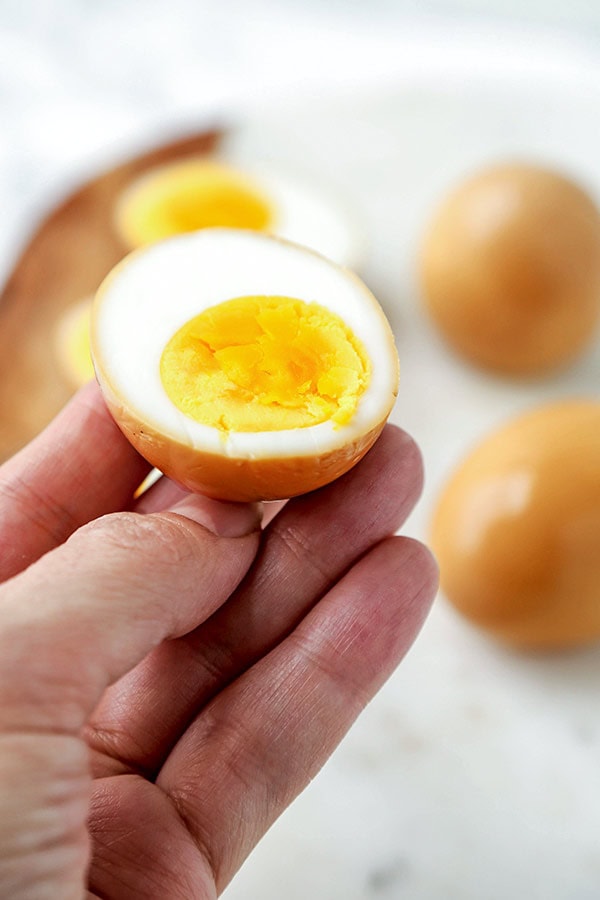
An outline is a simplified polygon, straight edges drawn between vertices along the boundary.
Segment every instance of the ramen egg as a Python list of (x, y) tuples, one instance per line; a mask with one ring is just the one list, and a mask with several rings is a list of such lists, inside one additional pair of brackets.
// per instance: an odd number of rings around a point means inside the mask
[(436, 326), (454, 349), (475, 364), (506, 374), (527, 375), (542, 373), (565, 364), (575, 358), (592, 339), (600, 314), (600, 214), (593, 200), (580, 186), (557, 172), (527, 164), (505, 164), (486, 169), (465, 181), (442, 202), (430, 225), (422, 247), (421, 270), (424, 302)]
[(314, 249), (338, 263), (355, 268), (359, 264), (362, 253), (362, 241), (357, 224), (346, 207), (328, 193), (303, 180), (295, 180), (276, 170), (248, 171), (212, 158), (200, 157), (180, 161), (154, 168), (137, 179), (122, 194), (116, 209), (116, 226), (126, 247), (136, 248), (179, 234), (210, 227), (229, 227), (269, 233)]
[(502, 640), (518, 646), (548, 648), (575, 645), (600, 638), (600, 403), (589, 400), (568, 400), (540, 407), (517, 417), (486, 437), (460, 464), (441, 493), (433, 521), (432, 545), (440, 564), (442, 590), (450, 602), (472, 622), (490, 631)]
[(129, 440), (150, 463), (187, 488), (221, 499), (239, 501), (285, 498), (320, 487), (344, 473), (364, 455), (377, 438), (394, 404), (398, 380), (398, 360), (391, 328), (375, 298), (355, 275), (308, 249), (254, 231), (227, 229), (206, 229), (157, 243), (129, 255), (109, 275), (95, 297), (92, 319), (92, 350), (97, 377), (113, 416)]

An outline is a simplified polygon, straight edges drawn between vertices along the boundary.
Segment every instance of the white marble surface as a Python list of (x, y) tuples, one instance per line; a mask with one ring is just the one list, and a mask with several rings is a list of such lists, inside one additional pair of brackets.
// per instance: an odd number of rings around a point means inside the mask
[[(364, 274), (386, 307), (397, 334), (403, 369), (402, 393), (394, 417), (417, 436), (424, 449), (428, 475), (426, 494), (406, 528), (423, 537), (437, 490), (451, 466), (474, 438), (516, 409), (579, 390), (597, 393), (600, 345), (563, 376), (525, 388), (477, 375), (445, 352), (419, 311), (413, 279), (414, 252), (421, 227), (441, 190), (462, 172), (495, 156), (528, 154), (568, 167), (600, 197), (600, 8), (579, 1), (567, 30), (563, 5), (434, 2), (420, 5), (430, 16), (417, 18), (418, 4), (389, 2), (330, 4), (325, 13), (317, 2), (195, 3), (191, 0), (111, 2), (5, 0), (0, 9), (0, 207), (0, 274), (8, 271), (19, 245), (40, 213), (73, 184), (133, 147), (220, 117), (239, 123), (229, 143), (232, 155), (290, 165), (337, 185), (360, 212), (370, 237), (370, 253)], [(226, 892), (227, 900), (363, 900), (377, 898), (421, 900), (593, 900), (600, 896), (600, 729), (599, 708), (600, 649), (542, 658), (503, 651), (459, 620), (440, 598), (416, 646), (307, 791), (275, 825)]]

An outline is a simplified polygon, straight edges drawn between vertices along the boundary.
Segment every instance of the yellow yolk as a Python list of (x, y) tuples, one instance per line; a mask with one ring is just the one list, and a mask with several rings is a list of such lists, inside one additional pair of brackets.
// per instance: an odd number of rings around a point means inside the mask
[(326, 421), (341, 425), (352, 419), (361, 395), (368, 385), (371, 367), (364, 347), (340, 317), (316, 303), (278, 296), (250, 296), (232, 299), (210, 308), (187, 322), (169, 341), (163, 352), (160, 365), (161, 380), (169, 398), (186, 415), (201, 423), (227, 431), (258, 432), (308, 427)]
[(56, 336), (58, 357), (65, 376), (74, 387), (79, 387), (94, 377), (94, 370), (90, 350), (90, 336), (91, 298), (85, 298), (67, 309), (59, 323)]
[(210, 227), (227, 227), (263, 231), (269, 228), (273, 217), (270, 207), (249, 179), (228, 167), (207, 161), (192, 161), (159, 170), (143, 179), (125, 196), (120, 212), (120, 228), (130, 246), (138, 247), (182, 233)]

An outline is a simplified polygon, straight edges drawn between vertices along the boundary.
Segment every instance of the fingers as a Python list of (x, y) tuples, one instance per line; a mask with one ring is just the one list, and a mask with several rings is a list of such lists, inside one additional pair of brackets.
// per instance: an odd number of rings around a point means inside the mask
[(172, 797), (195, 840), (212, 865), (220, 893), (264, 832), (318, 771), (366, 703), (394, 669), (414, 639), (429, 608), (437, 583), (436, 567), (427, 551), (419, 543), (394, 537), (377, 546), (350, 571), (303, 620), (287, 639), (211, 702), (178, 743), (158, 776), (157, 784)]
[(129, 504), (136, 488), (150, 467), (130, 446), (109, 415), (96, 384), (90, 384), (81, 390), (45, 431), (27, 447), (0, 468), (0, 581), (7, 579), (65, 540), (81, 525), (102, 514), (124, 508)]
[(422, 468), (420, 454), (411, 439), (397, 428), (388, 427), (372, 450), (354, 470), (327, 488), (289, 502), (266, 530), (256, 563), (233, 598), (197, 631), (176, 642), (164, 645), (109, 691), (92, 718), (85, 736), (96, 753), (96, 772), (103, 775), (131, 770), (154, 774), (191, 719), (212, 696), (286, 636), (338, 577), (375, 543), (394, 532), (404, 521), (422, 489)]
[(215, 500), (210, 505), (189, 496), (169, 512), (145, 516), (127, 512), (103, 517), (77, 531), (68, 541), (1, 587), (2, 621), (0, 628), (0, 730), (52, 729), (78, 733), (106, 686), (124, 674), (165, 638), (175, 638), (196, 627), (226, 599), (249, 567), (258, 546), (259, 511), (251, 506), (229, 504), (226, 512), (217, 512)]

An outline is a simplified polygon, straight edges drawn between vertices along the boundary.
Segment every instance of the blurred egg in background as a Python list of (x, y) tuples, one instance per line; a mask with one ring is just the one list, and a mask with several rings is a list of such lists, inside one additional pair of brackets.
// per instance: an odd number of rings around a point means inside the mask
[(593, 341), (600, 312), (600, 212), (585, 190), (561, 173), (530, 164), (515, 162), (496, 165), (475, 174), (445, 199), (433, 219), (423, 244), (421, 264), (424, 299), (433, 320), (450, 342), (466, 358), (492, 371), (520, 375), (536, 375), (568, 364)]
[(235, 167), (217, 158), (204, 158), (182, 160), (154, 168), (133, 181), (118, 199), (115, 210), (115, 225), (126, 246), (133, 249), (180, 234), (212, 227), (240, 228), (270, 234), (305, 246), (342, 265), (357, 268), (361, 261), (362, 239), (358, 222), (343, 203), (339, 203), (323, 188), (270, 169), (261, 172)]
[(173, 234), (215, 224), (283, 234), (359, 272), (383, 306), (394, 331), (400, 362), (400, 389), (391, 420), (411, 432), (422, 447), (426, 472), (425, 493), (404, 530), (438, 549), (443, 589), (422, 633), (403, 665), (365, 712), (321, 774), (270, 831), (224, 894), (227, 899), (366, 900), (370, 898), (590, 900), (600, 895), (600, 854), (598, 850), (600, 767), (597, 523), (600, 378), (598, 206), (600, 202), (600, 6), (580, 0), (567, 4), (537, 0), (374, 0), (369, 4), (290, 0), (150, 1), (95, 4), (64, 0), (45, 6), (25, 0), (5, 4), (0, 17), (0, 100), (4, 117), (0, 155), (0, 455), (6, 457), (34, 435), (92, 372), (88, 349), (88, 302), (109, 270), (134, 249)]
[(435, 512), (431, 540), (440, 564), (443, 591), (466, 617), (508, 643), (527, 648), (561, 648), (597, 641), (600, 636), (600, 605), (597, 598), (600, 581), (600, 402), (580, 399), (547, 404), (519, 415), (490, 434), (466, 456), (447, 483)]

